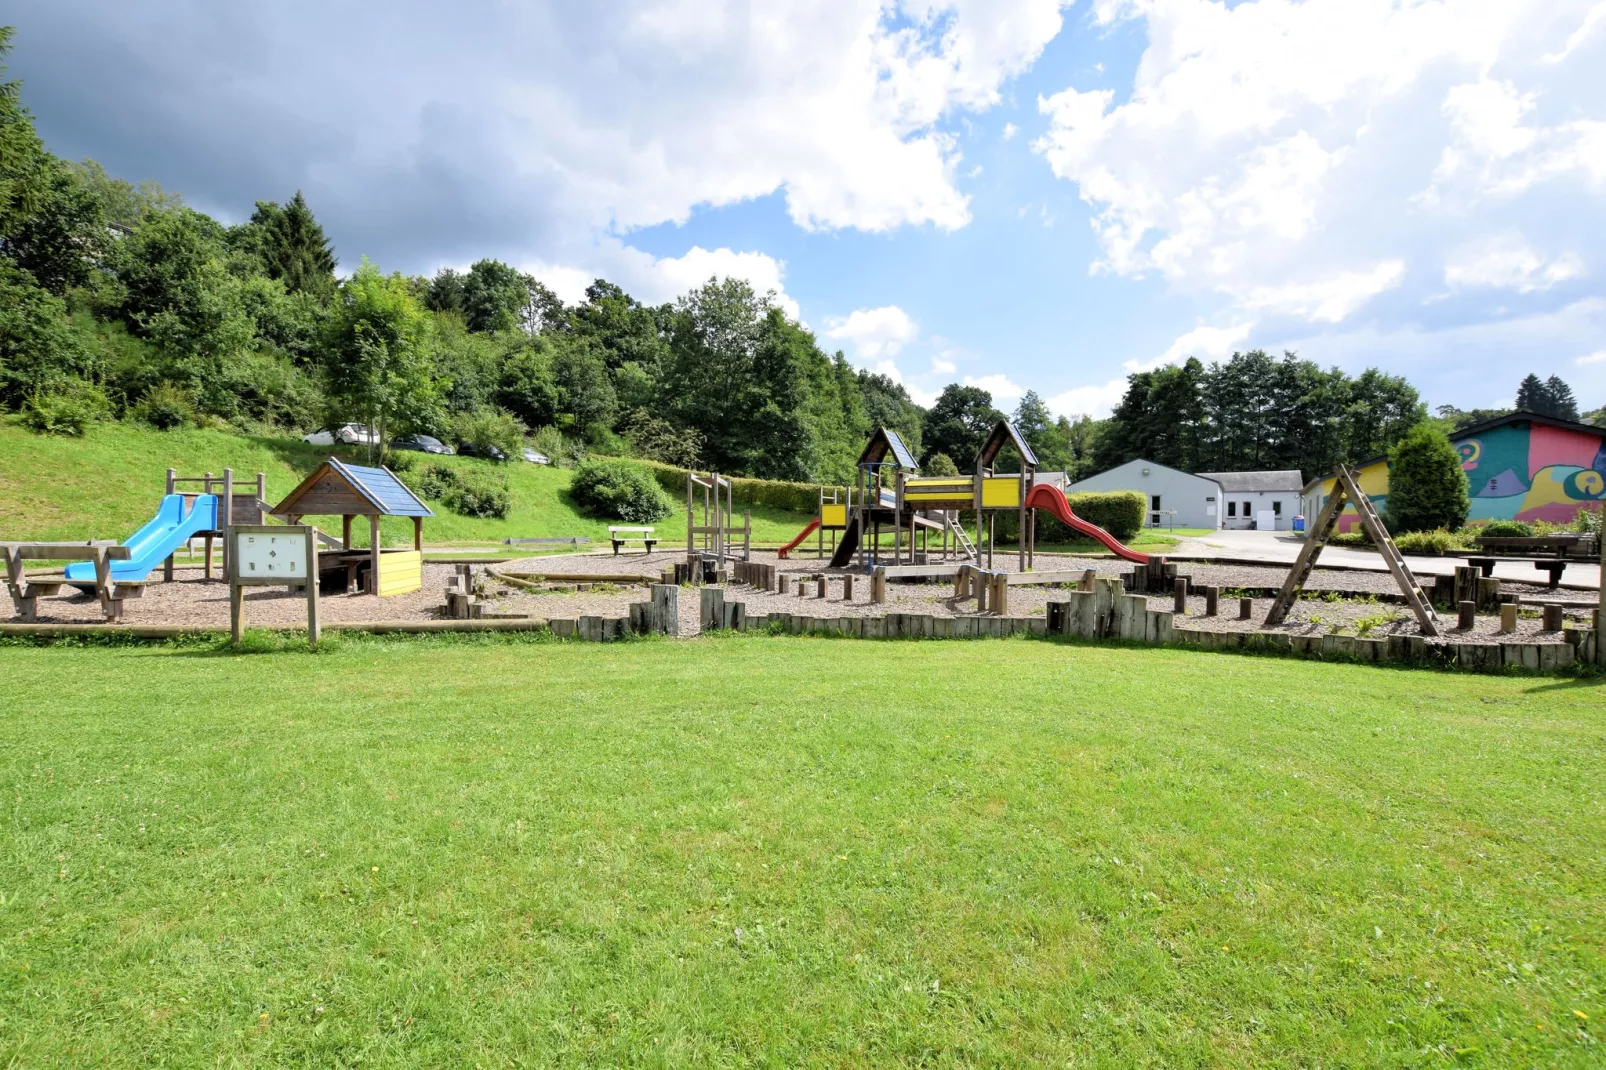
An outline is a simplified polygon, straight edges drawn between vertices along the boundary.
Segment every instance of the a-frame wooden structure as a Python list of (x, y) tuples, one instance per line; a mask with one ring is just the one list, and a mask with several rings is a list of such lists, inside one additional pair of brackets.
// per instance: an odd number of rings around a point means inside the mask
[(1438, 618), (1390, 536), (1369, 497), (1359, 489), (1354, 473), (1348, 466), (1340, 465), (1337, 470), (1334, 488), (1309, 532), (1305, 542), (1265, 620), (1267, 627), (1281, 624), (1293, 606), (1316, 564), (1318, 557), (1330, 538), (1345, 504), (1353, 502), (1360, 517), (1362, 525), (1379, 551), (1413, 612), (1424, 636), (1440, 635)]

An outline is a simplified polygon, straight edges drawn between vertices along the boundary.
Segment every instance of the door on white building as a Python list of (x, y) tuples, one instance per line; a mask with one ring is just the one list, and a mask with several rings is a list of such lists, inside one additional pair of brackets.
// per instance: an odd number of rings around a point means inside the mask
[(1150, 510), (1150, 527), (1158, 527), (1161, 523), (1161, 495), (1151, 495)]

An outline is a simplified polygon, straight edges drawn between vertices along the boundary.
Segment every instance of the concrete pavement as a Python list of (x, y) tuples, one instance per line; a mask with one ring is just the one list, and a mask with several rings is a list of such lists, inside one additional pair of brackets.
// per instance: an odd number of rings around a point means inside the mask
[[(1172, 560), (1227, 558), (1273, 564), (1292, 564), (1303, 544), (1304, 536), (1296, 533), (1241, 530), (1225, 530), (1201, 537), (1181, 537), (1177, 549), (1165, 555)], [(1329, 545), (1323, 549), (1317, 566), (1342, 566), (1386, 572), (1387, 567), (1380, 555), (1373, 551)], [(1414, 573), (1420, 575), (1452, 574), (1457, 566), (1466, 565), (1466, 558), (1405, 556), (1405, 560)], [(1544, 584), (1548, 574), (1537, 570), (1528, 562), (1500, 562), (1493, 574), (1504, 581)], [(1563, 585), (1600, 589), (1600, 569), (1597, 564), (1569, 563), (1562, 577)]]

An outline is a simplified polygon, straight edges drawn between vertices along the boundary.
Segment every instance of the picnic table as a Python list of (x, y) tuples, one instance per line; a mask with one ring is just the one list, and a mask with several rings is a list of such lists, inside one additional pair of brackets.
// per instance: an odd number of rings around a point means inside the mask
[(655, 528), (651, 526), (610, 526), (608, 530), (615, 557), (624, 545), (633, 542), (640, 542), (644, 544), (646, 553), (650, 554), (657, 541), (654, 534)]
[(36, 622), (38, 597), (55, 595), (70, 582), (62, 575), (51, 574), (29, 577), (24, 572), (24, 560), (73, 560), (89, 557), (94, 564), (95, 576), (92, 586), (108, 622), (121, 620), (124, 599), (140, 597), (145, 587), (144, 581), (114, 581), (111, 576), (111, 561), (130, 560), (130, 547), (107, 541), (85, 542), (0, 542), (0, 557), (4, 560), (7, 586), (18, 616), (26, 623)]
[(1593, 563), (1599, 556), (1599, 536), (1587, 533), (1564, 533), (1544, 536), (1479, 536), (1475, 539), (1483, 553), (1467, 556), (1468, 564), (1479, 568), (1484, 577), (1492, 576), (1495, 565), (1502, 561), (1532, 561), (1535, 569), (1548, 573), (1548, 587), (1557, 587), (1568, 562)]

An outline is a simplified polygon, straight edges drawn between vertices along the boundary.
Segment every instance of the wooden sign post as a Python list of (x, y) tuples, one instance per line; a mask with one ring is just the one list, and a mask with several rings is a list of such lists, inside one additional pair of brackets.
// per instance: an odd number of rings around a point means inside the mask
[(231, 634), (235, 644), (242, 640), (245, 624), (244, 592), (250, 586), (303, 585), (306, 591), (309, 643), (315, 647), (319, 640), (317, 545), (314, 529), (309, 526), (261, 525), (234, 525), (229, 530)]

